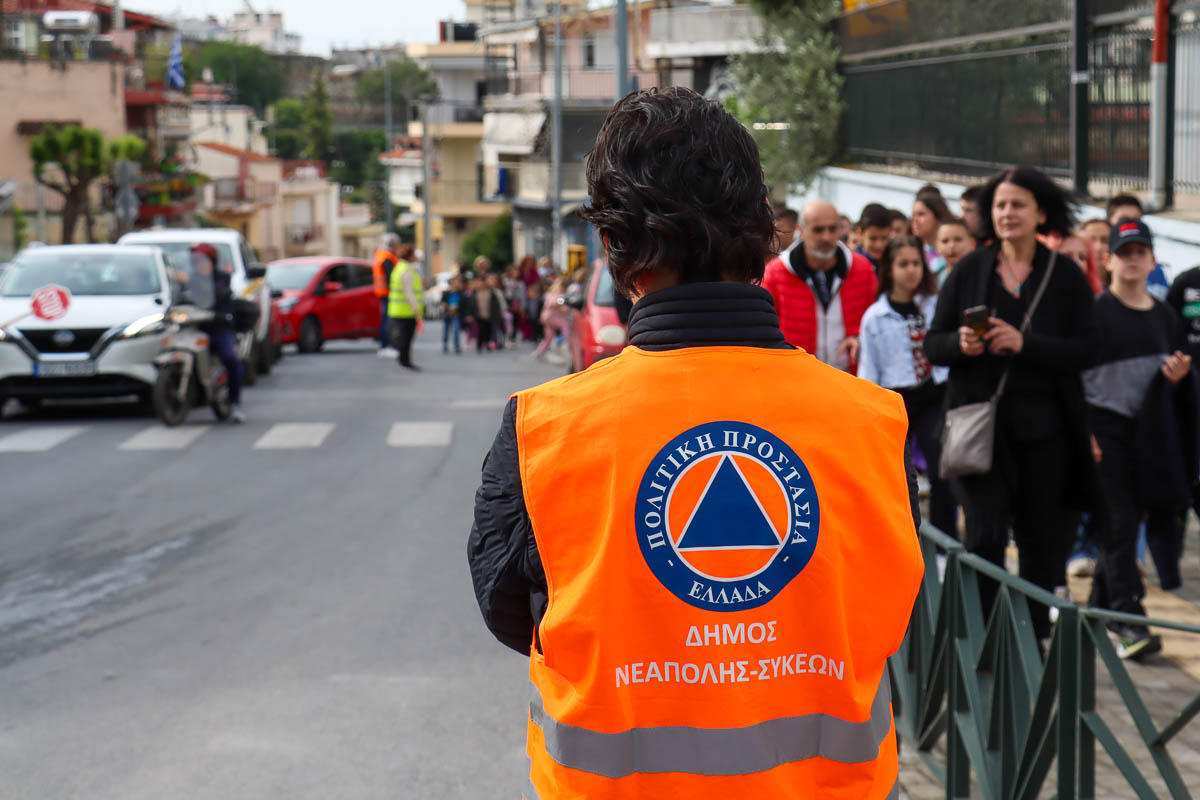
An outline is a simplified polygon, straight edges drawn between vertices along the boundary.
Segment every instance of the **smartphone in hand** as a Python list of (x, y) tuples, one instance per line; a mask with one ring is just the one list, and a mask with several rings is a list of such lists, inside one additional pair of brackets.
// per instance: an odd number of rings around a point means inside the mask
[(988, 328), (989, 310), (987, 306), (981, 305), (964, 310), (963, 314), (965, 326), (971, 328), (977, 336), (982, 337), (987, 332)]

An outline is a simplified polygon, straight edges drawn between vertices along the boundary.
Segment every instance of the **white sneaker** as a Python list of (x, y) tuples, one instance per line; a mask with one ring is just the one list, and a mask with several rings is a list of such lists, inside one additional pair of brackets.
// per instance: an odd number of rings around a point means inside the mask
[(381, 359), (389, 359), (398, 357), (398, 352), (395, 348), (389, 347), (379, 348), (376, 356)]
[(247, 422), (247, 415), (239, 404), (234, 404), (232, 407), (230, 421), (236, 424), (241, 424)]

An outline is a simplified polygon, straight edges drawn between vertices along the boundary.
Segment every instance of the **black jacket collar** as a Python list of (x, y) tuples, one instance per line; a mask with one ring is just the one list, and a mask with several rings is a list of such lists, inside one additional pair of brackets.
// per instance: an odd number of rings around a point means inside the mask
[(746, 346), (776, 349), (791, 349), (780, 330), (778, 317), (770, 293), (756, 285), (723, 281), (677, 285), (646, 295), (635, 304), (631, 313), (628, 327), (630, 344), (644, 350), (659, 351), (701, 346)]

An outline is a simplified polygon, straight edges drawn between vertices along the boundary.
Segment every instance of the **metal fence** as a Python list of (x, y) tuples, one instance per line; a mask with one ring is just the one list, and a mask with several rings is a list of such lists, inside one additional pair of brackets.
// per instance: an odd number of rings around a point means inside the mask
[(1070, 164), (1069, 130), (1070, 50), (1066, 42), (1053, 42), (1029, 47), (963, 53), (845, 67), (845, 133), (848, 153), (873, 159), (901, 160), (932, 168), (956, 168), (972, 174), (1018, 163), (1038, 164), (1051, 173), (1067, 174)]
[[(1160, 729), (1107, 636), (1108, 621), (1147, 623), (1158, 628), (1200, 634), (1200, 627), (1079, 607), (1039, 588), (964, 550), (963, 546), (927, 524), (919, 531), (926, 569), (905, 642), (891, 662), (896, 729), (905, 746), (913, 747), (944, 785), (946, 797), (1035, 798), (1052, 788), (1058, 798), (1097, 798), (1097, 743), (1112, 760), (1101, 796), (1114, 796), (1114, 781), (1146, 800), (1158, 797), (1187, 798), (1196, 782), (1194, 762), (1187, 761), (1185, 778), (1168, 747), (1200, 711), (1199, 693)], [(1029, 604), (1035, 602), (1057, 609), (1057, 620), (1043, 656), (1034, 635)], [(1117, 693), (1122, 708), (1100, 708), (1097, 702), (1098, 663)], [(998, 581), (999, 590), (989, 615), (980, 598), (980, 580)], [(1154, 770), (1147, 775), (1134, 758), (1139, 747), (1145, 747)]]
[[(846, 153), (852, 157), (978, 175), (1018, 163), (1029, 163), (1064, 178), (1071, 171), (1070, 118), (1072, 83), (1069, 0), (1040, 0), (1028, 3), (1005, 0), (992, 4), (947, 0), (891, 0), (838, 18), (836, 25), (842, 39), (847, 111), (843, 128)], [(1088, 41), (1089, 87), (1087, 176), (1096, 193), (1149, 189), (1152, 28), (1130, 26), (1154, 7), (1148, 0), (1088, 0), (1093, 26)], [(1168, 179), (1178, 193), (1200, 193), (1200, 21), (1184, 14), (1175, 19), (1172, 75), (1175, 81), (1173, 167)]]
[(1174, 178), (1176, 191), (1192, 194), (1200, 194), (1200, 19), (1179, 24), (1176, 35), (1175, 53)]

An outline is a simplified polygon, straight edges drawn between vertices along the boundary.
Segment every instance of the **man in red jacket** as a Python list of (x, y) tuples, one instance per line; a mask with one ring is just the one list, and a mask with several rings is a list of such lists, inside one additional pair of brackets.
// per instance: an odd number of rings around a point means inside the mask
[(862, 315), (877, 297), (877, 279), (872, 265), (864, 256), (852, 252), (838, 240), (839, 213), (833, 205), (823, 200), (813, 200), (805, 205), (800, 216), (800, 239), (768, 263), (762, 283), (773, 297), (783, 334), (788, 342), (816, 356), (820, 361), (850, 372), (855, 372), (859, 346), (858, 337)]

